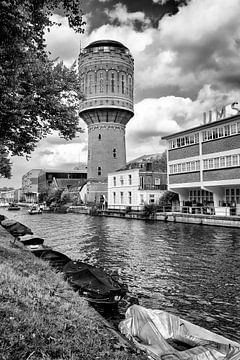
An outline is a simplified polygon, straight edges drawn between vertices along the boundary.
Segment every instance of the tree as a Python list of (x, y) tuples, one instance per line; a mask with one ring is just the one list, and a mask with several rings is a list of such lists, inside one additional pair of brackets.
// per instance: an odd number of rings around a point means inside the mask
[(62, 64), (49, 60), (44, 37), (44, 32), (54, 24), (50, 19), (54, 9), (61, 7), (61, 11), (68, 17), (69, 25), (76, 31), (81, 33), (84, 24), (78, 0), (2, 0), (0, 4), (1, 19), (0, 32), (0, 146), (1, 150), (0, 159), (0, 176), (9, 178), (11, 166), (9, 155), (29, 155), (37, 145), (38, 141), (54, 130), (58, 131), (65, 139), (72, 139), (78, 131), (82, 131), (79, 126), (78, 107), (78, 101), (82, 98), (75, 64), (69, 69)]

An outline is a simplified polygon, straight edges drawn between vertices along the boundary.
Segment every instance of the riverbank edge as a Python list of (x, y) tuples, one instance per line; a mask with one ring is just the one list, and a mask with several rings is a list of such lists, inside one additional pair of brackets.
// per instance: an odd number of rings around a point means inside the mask
[[(89, 360), (102, 359), (125, 360), (146, 360), (147, 356), (142, 354), (99, 313), (88, 305), (87, 301), (72, 290), (61, 274), (56, 272), (47, 263), (31, 254), (20, 242), (12, 245), (13, 237), (0, 225), (0, 280), (1, 288), (0, 292), (2, 301), (0, 303), (0, 330), (1, 335), (0, 352), (4, 360), (23, 359), (38, 360), (43, 358), (47, 360), (58, 359), (67, 359), (76, 360), (82, 358)], [(44, 307), (50, 299), (52, 305), (56, 304), (56, 311), (57, 321), (52, 313), (44, 312)], [(45, 323), (51, 324), (51, 334), (48, 328), (43, 329), (40, 318), (43, 318)], [(34, 311), (36, 323), (40, 326), (34, 328), (34, 320), (28, 323)], [(75, 344), (74, 349), (70, 347), (74, 338), (79, 346), (79, 350)], [(52, 344), (42, 345), (44, 338)], [(51, 350), (51, 354), (56, 353), (56, 357), (48, 354), (46, 348)], [(34, 281), (38, 283), (37, 289), (34, 285)], [(50, 295), (46, 295), (46, 286), (48, 291)], [(39, 309), (39, 302), (43, 303)], [(39, 284), (44, 284), (42, 289)], [(38, 336), (42, 341), (37, 341)], [(63, 312), (59, 311), (63, 307)], [(58, 328), (61, 323), (61, 329)]]
[(71, 206), (68, 211), (73, 213), (77, 213), (98, 216), (115, 217), (128, 219), (143, 220), (159, 221), (181, 223), (196, 224), (203, 225), (218, 226), (225, 227), (240, 228), (240, 216), (222, 216), (199, 214), (191, 214), (175, 212), (157, 212), (147, 217), (142, 213), (138, 212), (131, 212), (111, 210), (97, 210), (92, 213), (91, 208), (86, 206)]

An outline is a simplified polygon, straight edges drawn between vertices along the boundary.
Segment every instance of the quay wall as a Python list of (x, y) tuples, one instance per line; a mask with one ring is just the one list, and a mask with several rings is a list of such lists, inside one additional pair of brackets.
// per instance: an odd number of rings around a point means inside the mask
[(148, 217), (145, 217), (143, 213), (137, 212), (130, 212), (111, 210), (97, 210), (97, 212), (92, 213), (91, 208), (85, 207), (80, 207), (76, 206), (71, 208), (71, 212), (85, 214), (101, 216), (114, 217), (130, 219), (147, 220), (160, 221), (182, 223), (186, 223), (204, 225), (220, 226), (227, 227), (231, 227), (240, 228), (240, 216), (221, 216), (201, 214), (190, 214), (175, 212), (164, 212), (152, 214)]

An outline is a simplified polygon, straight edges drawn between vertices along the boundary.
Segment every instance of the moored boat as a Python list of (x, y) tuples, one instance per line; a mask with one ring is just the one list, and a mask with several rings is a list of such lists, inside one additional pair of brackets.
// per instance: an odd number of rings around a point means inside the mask
[(42, 211), (40, 207), (36, 205), (31, 206), (28, 210), (28, 214), (33, 215), (38, 214), (42, 214)]
[(90, 303), (102, 306), (112, 306), (117, 305), (120, 300), (125, 296), (127, 291), (127, 287), (119, 282), (112, 276), (108, 274), (103, 270), (89, 264), (79, 261), (72, 261), (64, 266), (63, 271), (67, 279), (73, 288), (78, 291), (80, 295), (84, 296)]
[(240, 360), (240, 344), (236, 342), (202, 328), (165, 311), (148, 309), (138, 305), (131, 305), (126, 312), (126, 319), (120, 322), (119, 327), (121, 333), (134, 342), (136, 346), (145, 351), (152, 359), (161, 360)]
[(31, 252), (36, 256), (48, 262), (51, 266), (59, 271), (62, 271), (64, 266), (69, 262), (72, 260), (69, 257), (62, 253), (54, 250), (50, 247), (45, 245), (39, 245), (39, 246), (33, 249), (31, 249)]
[(9, 211), (13, 211), (20, 210), (20, 208), (17, 204), (13, 203), (9, 205), (8, 208)]

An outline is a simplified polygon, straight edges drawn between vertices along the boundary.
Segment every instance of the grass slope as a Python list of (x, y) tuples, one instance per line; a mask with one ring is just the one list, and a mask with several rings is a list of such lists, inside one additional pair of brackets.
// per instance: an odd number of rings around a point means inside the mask
[(99, 314), (88, 305), (86, 301), (75, 293), (64, 280), (61, 273), (57, 273), (41, 260), (35, 257), (26, 250), (10, 244), (10, 235), (0, 228), (0, 360), (32, 360), (41, 359), (48, 360), (52, 359), (91, 360), (103, 359), (134, 360), (146, 359), (146, 357), (126, 347), (119, 344), (117, 339), (101, 321)]

